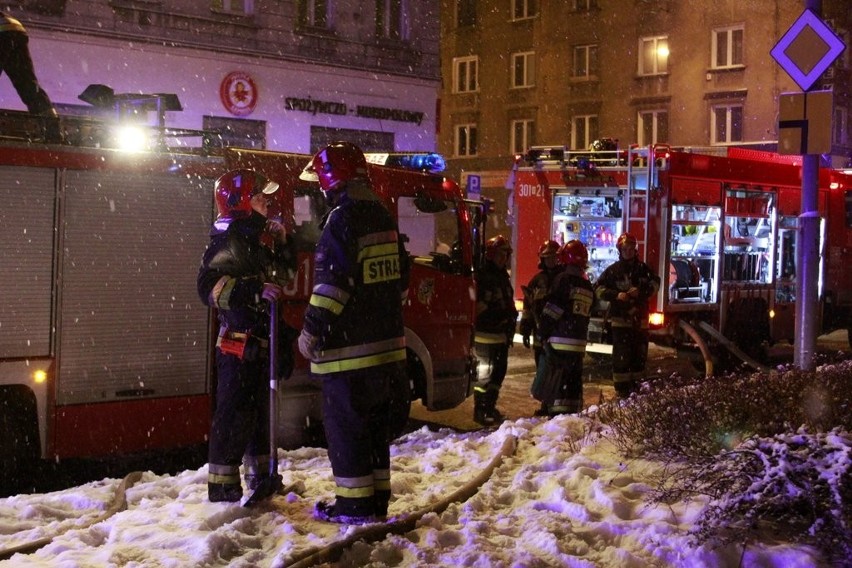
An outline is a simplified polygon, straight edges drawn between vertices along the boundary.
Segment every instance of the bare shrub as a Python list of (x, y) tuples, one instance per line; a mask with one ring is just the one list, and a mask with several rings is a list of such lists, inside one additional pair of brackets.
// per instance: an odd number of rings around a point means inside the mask
[(700, 541), (750, 541), (765, 527), (794, 541), (816, 545), (830, 561), (842, 562), (852, 556), (852, 436), (852, 360), (824, 366), (813, 373), (785, 367), (774, 372), (686, 380), (677, 376), (644, 384), (641, 392), (626, 401), (607, 403), (598, 408), (597, 418), (610, 427), (609, 435), (619, 450), (627, 456), (644, 455), (665, 461), (668, 465), (653, 495), (654, 502), (667, 503), (702, 495), (712, 498), (696, 525), (694, 536)]

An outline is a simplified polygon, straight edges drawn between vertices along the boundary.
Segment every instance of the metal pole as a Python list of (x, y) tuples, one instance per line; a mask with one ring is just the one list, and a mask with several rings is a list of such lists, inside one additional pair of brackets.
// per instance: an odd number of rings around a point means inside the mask
[[(803, 154), (802, 178), (801, 214), (799, 218), (798, 239), (796, 250), (797, 269), (796, 312), (796, 324), (794, 365), (803, 370), (813, 370), (815, 366), (814, 359), (817, 331), (818, 306), (819, 234), (818, 193), (819, 163), (819, 155)], [(805, 0), (805, 8), (811, 10), (816, 16), (821, 16), (822, 8), (822, 0)], [(807, 109), (807, 93), (805, 93), (805, 109)]]

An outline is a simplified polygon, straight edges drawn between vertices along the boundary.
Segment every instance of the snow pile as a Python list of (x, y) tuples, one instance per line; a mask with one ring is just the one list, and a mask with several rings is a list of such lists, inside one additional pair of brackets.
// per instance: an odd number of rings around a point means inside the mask
[[(463, 487), (488, 465), (509, 436), (517, 439), (516, 449), (469, 500), (450, 504), (443, 512), (426, 514), (414, 530), (401, 535), (389, 535), (375, 544), (357, 543), (339, 563), (345, 566), (591, 566), (816, 566), (821, 558), (812, 547), (768, 540), (716, 545), (697, 543), (691, 534), (711, 498), (694, 497), (663, 505), (652, 504), (655, 481), (665, 473), (666, 463), (641, 459), (624, 460), (615, 449), (608, 428), (585, 416), (562, 416), (551, 420), (523, 419), (503, 424), (498, 431), (473, 433), (433, 432), (424, 428), (400, 439), (392, 449), (392, 516), (400, 517), (431, 506)], [(334, 497), (330, 465), (324, 449), (305, 448), (280, 453), (280, 468), (285, 484), (295, 483), (298, 490), (249, 510), (237, 504), (213, 504), (206, 501), (206, 466), (170, 477), (146, 473), (127, 493), (128, 509), (89, 527), (83, 526), (108, 508), (119, 480), (107, 480), (49, 494), (21, 495), (0, 500), (0, 549), (67, 530), (33, 555), (17, 554), (0, 565), (68, 567), (123, 566), (286, 566), (307, 551), (351, 535), (357, 528), (316, 522), (310, 515), (315, 501)]]

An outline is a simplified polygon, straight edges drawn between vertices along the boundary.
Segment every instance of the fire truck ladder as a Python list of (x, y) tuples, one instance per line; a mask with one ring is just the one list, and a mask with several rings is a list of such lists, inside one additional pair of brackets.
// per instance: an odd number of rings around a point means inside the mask
[(629, 148), (628, 153), (628, 185), (625, 203), (626, 209), (626, 222), (625, 231), (637, 238), (637, 252), (643, 261), (647, 262), (649, 217), (649, 190), (654, 187), (656, 180), (655, 150), (653, 146)]

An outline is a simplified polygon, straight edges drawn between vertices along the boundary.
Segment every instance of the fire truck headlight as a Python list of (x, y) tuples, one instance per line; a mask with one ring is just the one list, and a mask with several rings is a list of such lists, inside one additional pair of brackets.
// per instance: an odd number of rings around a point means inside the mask
[(660, 312), (653, 312), (649, 314), (649, 325), (656, 328), (663, 327), (665, 321), (664, 314)]
[(44, 383), (47, 379), (47, 372), (42, 369), (38, 369), (33, 372), (33, 380), (36, 384), (40, 384)]
[(119, 149), (130, 152), (138, 152), (148, 149), (148, 138), (144, 129), (136, 126), (124, 126), (117, 130), (116, 140)]

